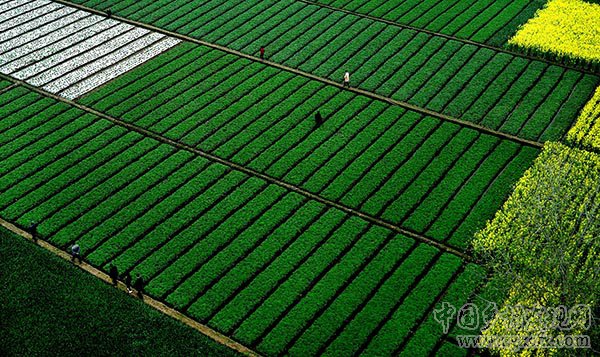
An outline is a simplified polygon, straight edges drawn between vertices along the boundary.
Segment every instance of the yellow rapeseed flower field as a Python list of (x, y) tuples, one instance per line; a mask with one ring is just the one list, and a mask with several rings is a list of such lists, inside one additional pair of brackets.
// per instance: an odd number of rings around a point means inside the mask
[(551, 0), (546, 7), (538, 11), (535, 17), (528, 22), (509, 40), (509, 44), (544, 52), (551, 52), (559, 57), (578, 58), (593, 62), (600, 62), (600, 5), (590, 3), (580, 0)]
[[(548, 335), (559, 338), (565, 334), (557, 329), (545, 330), (538, 315), (512, 309), (511, 306), (550, 307), (565, 305), (572, 307), (578, 304), (597, 306), (600, 292), (598, 267), (600, 263), (598, 211), (600, 207), (600, 155), (559, 143), (547, 142), (542, 152), (533, 165), (518, 182), (514, 191), (492, 221), (488, 222), (486, 228), (476, 234), (473, 244), (474, 251), (496, 272), (495, 278), (509, 286), (509, 295), (488, 327), (483, 333), (484, 336), (516, 336), (527, 337), (534, 341)], [(504, 357), (552, 356), (556, 350), (503, 350), (494, 350)], [(569, 325), (574, 329), (565, 333), (575, 335), (589, 333), (584, 320), (572, 319)], [(507, 346), (518, 349), (519, 339)]]
[[(591, 3), (581, 0), (551, 0), (546, 7), (538, 11), (535, 16), (518, 31), (514, 37), (509, 40), (509, 45), (525, 48), (544, 53), (552, 53), (558, 57), (576, 59), (594, 63), (600, 63), (600, 5)], [(582, 111), (576, 123), (567, 135), (567, 140), (574, 145), (586, 148), (600, 149), (600, 87), (592, 99)]]

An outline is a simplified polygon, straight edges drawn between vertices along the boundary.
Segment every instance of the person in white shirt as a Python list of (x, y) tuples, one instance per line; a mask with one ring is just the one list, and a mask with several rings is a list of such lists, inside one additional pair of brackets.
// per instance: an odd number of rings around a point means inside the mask
[(343, 85), (344, 87), (348, 87), (349, 89), (350, 85), (350, 76), (349, 72), (345, 72), (344, 77)]

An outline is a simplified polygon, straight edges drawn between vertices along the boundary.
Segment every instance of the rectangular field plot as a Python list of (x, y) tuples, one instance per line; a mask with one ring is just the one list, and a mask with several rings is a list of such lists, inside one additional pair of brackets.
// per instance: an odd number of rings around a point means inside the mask
[[(600, 81), (598, 77), (467, 43), (396, 26), (319, 6), (291, 0), (241, 1), (208, 0), (200, 2), (143, 0), (134, 2), (128, 0), (92, 1), (83, 4), (100, 9), (110, 9), (120, 15), (256, 56), (261, 46), (265, 46), (268, 60), (336, 81), (341, 82), (345, 70), (351, 73), (351, 85), (356, 87), (453, 117), (477, 123), (492, 129), (536, 141), (560, 140)], [(482, 14), (475, 11), (473, 21), (486, 23), (496, 11), (518, 12), (525, 5), (524, 1), (487, 1), (471, 2), (461, 1), (460, 4), (486, 7)], [(398, 5), (398, 1), (387, 1), (385, 7)], [(407, 7), (419, 2), (406, 1)], [(451, 2), (439, 2), (441, 8)]]
[[(394, 353), (405, 348), (434, 352), (443, 335), (442, 328), (432, 322), (432, 310), (443, 299), (460, 305), (466, 301), (484, 277), (482, 270), (458, 257), (320, 203), (276, 185), (128, 130), (109, 121), (17, 86), (0, 94), (0, 217), (24, 226), (37, 221), (41, 237), (64, 249), (78, 241), (86, 261), (104, 270), (114, 263), (122, 273), (142, 274), (148, 283), (147, 293), (171, 305), (190, 316), (267, 355), (277, 355), (287, 350), (301, 354), (313, 353), (336, 354), (340, 352), (383, 354)], [(482, 144), (489, 149), (498, 143)]]
[[(466, 246), (472, 234), (490, 219), (512, 189), (512, 183), (518, 179), (538, 153), (537, 149), (413, 112), (237, 57), (190, 44), (184, 44), (81, 99), (81, 103), (164, 136), (232, 161), (403, 227), (462, 248)], [(313, 117), (317, 110), (325, 116), (325, 123), (318, 128)]]
[(314, 2), (387, 20), (453, 36), (470, 39), (479, 42), (485, 42), (500, 46), (507, 40), (509, 36), (515, 33), (518, 27), (534, 15), (535, 11), (539, 9), (544, 5), (544, 1), (516, 0), (480, 0), (476, 1), (460, 0), (445, 1), (441, 0), (323, 0), (315, 0)]
[(122, 23), (70, 7), (43, 0), (24, 1), (16, 0), (8, 3), (10, 11), (1, 12), (0, 27), (2, 34), (0, 41), (0, 72), (42, 88), (47, 91), (69, 99), (76, 98), (119, 76), (174, 46), (181, 41), (163, 35)]

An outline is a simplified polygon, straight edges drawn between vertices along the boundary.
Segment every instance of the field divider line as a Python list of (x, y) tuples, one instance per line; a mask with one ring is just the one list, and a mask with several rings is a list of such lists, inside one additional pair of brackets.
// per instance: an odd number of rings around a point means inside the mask
[[(449, 116), (424, 108), (419, 107), (409, 103), (387, 97), (362, 89), (353, 87), (349, 88), (345, 88), (341, 83), (271, 61), (266, 60), (219, 45), (211, 43), (150, 25), (114, 15), (110, 18), (116, 20), (132, 25), (143, 28), (185, 41), (208, 47), (241, 57), (301, 76), (356, 93), (367, 97), (385, 102), (389, 104), (402, 107), (428, 116), (447, 121), (492, 135), (517, 142), (521, 144), (538, 148), (543, 148), (543, 143), (521, 138), (517, 136), (491, 129), (478, 124)], [(64, 0), (52, 0), (52, 1), (106, 17), (106, 13), (80, 5), (71, 3)]]
[[(484, 288), (486, 288), (492, 279), (492, 274), (490, 271), (486, 271), (485, 276), (482, 280), (469, 295), (465, 301), (465, 303), (474, 303), (476, 299), (481, 298), (480, 296)], [(444, 333), (439, 339), (437, 343), (434, 346), (431, 351), (431, 355), (436, 354), (444, 343), (444, 342), (448, 342), (456, 344), (458, 346), (457, 340), (451, 341), (450, 337), (457, 328), (457, 319), (452, 319), (449, 326), (448, 333)], [(447, 290), (446, 290), (443, 297), (441, 297), (440, 302), (447, 294)], [(406, 344), (410, 343), (410, 339), (406, 341)], [(423, 323), (421, 321), (421, 326)]]
[[(538, 61), (583, 73), (599, 76), (600, 73), (587, 69), (571, 66), (567, 64), (552, 60), (534, 56), (479, 42), (425, 29), (374, 16), (336, 7), (329, 5), (308, 0), (298, 0), (299, 1), (311, 5), (322, 7), (333, 11), (337, 11), (356, 16), (398, 27), (448, 39), (483, 48), (489, 49), (498, 52), (509, 54), (516, 57), (524, 58), (529, 60)], [(64, 2), (60, 0), (52, 0), (55, 1)]]
[(19, 86), (19, 84), (18, 83), (14, 83), (2, 89), (0, 89), (0, 94), (2, 94), (11, 90)]
[(165, 137), (151, 131), (123, 121), (96, 110), (73, 101), (48, 92), (24, 82), (13, 79), (0, 73), (0, 78), (10, 80), (38, 93), (52, 98), (102, 118), (110, 121), (115, 124), (155, 140), (198, 155), (212, 161), (229, 167), (235, 170), (240, 171), (248, 175), (262, 179), (266, 181), (280, 186), (321, 203), (327, 206), (336, 208), (344, 212), (361, 218), (367, 221), (395, 232), (402, 235), (412, 238), (435, 247), (441, 250), (455, 255), (469, 262), (475, 261), (471, 256), (455, 248), (433, 239), (407, 229), (398, 226), (339, 203), (328, 199), (316, 194), (268, 175), (246, 167), (174, 140)]
[[(244, 355), (251, 357), (262, 357), (257, 352), (197, 321), (153, 298), (145, 293), (142, 302), (198, 331), (216, 342)], [(31, 234), (12, 223), (0, 218), (0, 225), (8, 230), (37, 245), (65, 260), (70, 261), (71, 255), (50, 243), (40, 239), (34, 240)], [(107, 274), (84, 261), (75, 265), (99, 279), (110, 285), (112, 284), (111, 278)], [(125, 293), (127, 289), (122, 281), (118, 281), (117, 288)]]

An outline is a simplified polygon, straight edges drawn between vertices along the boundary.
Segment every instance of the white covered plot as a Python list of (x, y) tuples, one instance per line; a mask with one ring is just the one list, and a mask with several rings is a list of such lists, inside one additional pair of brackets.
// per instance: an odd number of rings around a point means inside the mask
[(4, 52), (41, 37), (53, 31), (58, 27), (63, 27), (82, 18), (86, 15), (78, 12), (72, 13), (71, 9), (62, 9), (51, 14), (27, 23), (28, 26), (19, 26), (3, 33), (3, 37), (10, 38), (10, 40), (0, 43), (0, 52)]
[(2, 14), (2, 20), (6, 20), (1, 22), (0, 23), (0, 31), (5, 32), (17, 26), (28, 26), (28, 22), (33, 21), (50, 14), (54, 11), (60, 9), (62, 5), (50, 3), (47, 1), (39, 1), (42, 5), (35, 1), (6, 12)]
[(69, 99), (75, 99), (86, 93), (149, 60), (179, 43), (179, 40), (154, 32), (46, 0), (0, 0), (0, 73), (8, 75)]
[(77, 98), (82, 93), (86, 93), (103, 84), (113, 79), (116, 73), (124, 73), (138, 66), (175, 45), (180, 41), (170, 37), (166, 37), (151, 46), (147, 51), (138, 52), (135, 54), (120, 62), (116, 65), (97, 73), (93, 76), (87, 77), (83, 80), (60, 92), (59, 95), (69, 99)]
[(141, 31), (146, 31), (142, 29), (136, 33), (131, 34), (132, 26), (124, 24), (119, 24), (109, 29), (89, 38), (85, 41), (75, 46), (70, 47), (30, 66), (25, 68), (14, 74), (16, 78), (23, 79), (27, 79), (29, 83), (37, 86), (41, 86), (86, 64), (107, 53), (111, 52), (114, 46), (120, 47), (121, 45), (126, 44), (133, 37), (142, 36)]
[(165, 37), (163, 34), (152, 33), (131, 42), (124, 46), (119, 47), (116, 51), (101, 56), (100, 52), (97, 56), (97, 60), (80, 67), (54, 80), (43, 87), (46, 91), (57, 93), (80, 81), (83, 78), (89, 77), (105, 68), (109, 67), (108, 63), (118, 63), (126, 58), (135, 54), (143, 49), (147, 49), (155, 42)]
[(14, 9), (27, 3), (31, 2), (33, 0), (0, 0), (0, 14), (9, 10)]
[(104, 18), (99, 16), (89, 16), (67, 26), (63, 27), (44, 36), (37, 38), (18, 47), (9, 49), (0, 52), (0, 56), (8, 63), (0, 67), (0, 73), (9, 74), (14, 72), (21, 68), (41, 60), (85, 40), (100, 31), (103, 31), (115, 24), (104, 20)]

